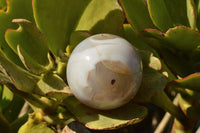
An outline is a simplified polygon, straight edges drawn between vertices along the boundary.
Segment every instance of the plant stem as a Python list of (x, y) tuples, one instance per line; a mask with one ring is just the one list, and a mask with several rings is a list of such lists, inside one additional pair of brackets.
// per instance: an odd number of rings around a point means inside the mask
[(164, 91), (162, 92), (160, 93), (162, 94), (157, 95), (152, 97), (151, 102), (157, 106), (161, 107), (161, 108), (167, 112), (168, 112), (173, 116), (176, 118), (177, 118), (178, 121), (186, 127), (190, 125), (188, 118), (186, 117), (179, 107), (175, 106), (169, 98), (165, 93)]

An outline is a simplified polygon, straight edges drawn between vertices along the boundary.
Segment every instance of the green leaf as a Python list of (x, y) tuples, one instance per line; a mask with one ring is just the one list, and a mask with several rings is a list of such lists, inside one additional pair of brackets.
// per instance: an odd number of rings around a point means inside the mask
[(197, 28), (200, 29), (200, 0), (196, 0), (195, 2), (196, 8), (196, 12), (197, 12), (196, 16), (196, 20)]
[(12, 129), (12, 132), (15, 133), (16, 132), (17, 133), (20, 127), (26, 122), (27, 122), (28, 118), (28, 114), (33, 112), (32, 109), (29, 109), (28, 112), (21, 117), (20, 117), (14, 121), (10, 124)]
[(189, 52), (193, 50), (199, 46), (200, 46), (200, 33), (192, 29), (186, 27), (182, 27), (183, 26), (179, 27), (176, 27), (171, 29), (166, 32), (165, 36), (167, 41), (169, 41), (169, 44), (170, 46), (179, 50)]
[[(156, 59), (156, 60), (160, 58), (157, 52), (158, 51), (156, 51), (151, 47), (149, 47), (153, 44), (149, 45), (147, 45), (149, 44), (145, 42), (140, 35), (141, 34), (136, 34), (134, 30), (132, 28), (130, 24), (124, 24), (125, 36), (125, 38), (137, 48), (140, 50), (142, 50), (151, 51), (155, 57), (152, 57)], [(162, 66), (162, 70), (161, 70), (165, 75), (166, 73), (166, 75), (170, 81), (175, 79), (175, 76), (174, 75), (166, 65), (163, 60), (159, 60), (160, 63), (161, 61)], [(142, 34), (151, 34), (146, 36), (152, 36), (159, 39), (163, 40), (164, 38), (162, 33), (152, 29), (150, 30), (151, 29), (147, 30), (147, 29), (143, 31)], [(146, 52), (146, 54), (151, 54), (148, 52)], [(155, 63), (154, 63), (155, 65), (157, 64)], [(147, 57), (149, 57), (148, 55)], [(147, 64), (146, 66), (148, 66)], [(154, 33), (155, 32), (157, 33)]]
[(68, 86), (66, 84), (58, 75), (51, 73), (46, 73), (46, 74), (42, 76), (42, 78), (38, 81), (37, 85), (37, 89), (33, 90), (33, 94), (34, 93), (42, 95), (46, 95), (46, 96), (51, 98), (55, 98), (60, 102), (64, 99), (71, 95), (72, 95), (72, 93)]
[(150, 101), (151, 97), (160, 93), (164, 90), (165, 87), (167, 82), (167, 78), (159, 72), (161, 70), (162, 66), (160, 61), (159, 58), (155, 57), (151, 52), (145, 51), (139, 51), (140, 56), (142, 60), (143, 68), (143, 76), (141, 85), (136, 95), (133, 100), (135, 101), (133, 102), (139, 102), (139, 103), (143, 102), (147, 102)]
[(76, 28), (76, 30), (86, 30), (92, 32), (93, 34), (102, 33), (109, 33), (123, 36), (123, 28), (124, 16), (122, 10), (117, 1), (118, 0), (92, 0), (84, 11), (80, 18), (80, 19)]
[(147, 28), (155, 28), (154, 24), (153, 24), (149, 14), (147, 6), (145, 2), (143, 1), (145, 0), (119, 0), (120, 3), (123, 9), (128, 20), (133, 27), (136, 31), (141, 31)]
[(11, 133), (11, 128), (9, 123), (0, 113), (0, 129), (2, 133)]
[(161, 70), (162, 67), (160, 59), (154, 56), (153, 53), (152, 53), (148, 51), (146, 51), (140, 50), (139, 52), (141, 59), (142, 57), (142, 61), (143, 67), (144, 69), (149, 68), (156, 70)]
[[(191, 29), (182, 26), (178, 26), (169, 30), (164, 34), (158, 31), (150, 29), (147, 29), (140, 34), (144, 37), (145, 42), (146, 42), (151, 46), (156, 49), (159, 54), (161, 55), (165, 62), (172, 71), (181, 76), (186, 76), (197, 71), (199, 71), (198, 64), (195, 65), (193, 59), (197, 59), (196, 57), (194, 58), (194, 56), (198, 55), (198, 50), (196, 54), (193, 53), (194, 50), (198, 49), (198, 39), (199, 33)], [(190, 52), (189, 54), (189, 50), (190, 48)], [(192, 52), (193, 54), (190, 53)]]
[(0, 9), (5, 11), (7, 7), (6, 0), (0, 0)]
[(173, 27), (173, 22), (167, 8), (164, 0), (148, 0), (147, 3), (148, 1), (148, 5), (151, 18), (154, 24), (160, 29), (162, 30), (160, 31), (166, 31), (170, 28)]
[[(0, 60), (1, 64), (0, 65), (5, 69), (6, 73), (7, 74), (14, 85), (18, 90), (29, 93), (33, 93), (42, 96), (48, 96), (52, 98), (61, 99), (65, 98), (70, 95), (71, 95), (71, 92), (66, 84), (58, 75), (51, 73), (50, 72), (45, 74), (41, 77), (34, 75), (10, 62), (0, 55)], [(62, 94), (62, 96), (59, 95)]]
[(38, 77), (32, 74), (31, 74), (20, 67), (11, 62), (6, 59), (0, 54), (0, 63), (1, 61), (0, 65), (5, 71), (7, 75), (15, 86), (16, 88), (22, 91), (29, 92), (33, 91), (33, 90), (35, 86), (35, 85), (39, 79)]
[(45, 36), (47, 40), (49, 45), (49, 49), (53, 52), (54, 55), (59, 56), (60, 56), (60, 53), (64, 52), (66, 47), (69, 42), (70, 35), (74, 30), (84, 10), (91, 0), (83, 0), (85, 1), (79, 0), (73, 0), (75, 1), (67, 0), (50, 0), (52, 1), (46, 0), (33, 0), (33, 10), (35, 19), (37, 26), (39, 29)]
[(2, 90), (2, 94), (0, 102), (0, 109), (1, 107), (0, 112), (2, 110), (3, 111), (8, 107), (13, 99), (14, 96), (12, 92), (4, 85), (2, 88), (3, 92)]
[(70, 37), (70, 41), (69, 45), (68, 45), (66, 50), (67, 52), (67, 56), (69, 57), (75, 47), (82, 41), (93, 34), (89, 33), (91, 32), (85, 31), (76, 31), (72, 33)]
[(26, 67), (28, 69), (34, 73), (39, 74), (51, 68), (48, 67), (52, 67), (52, 66), (49, 61), (47, 56), (49, 51), (47, 42), (45, 38), (41, 32), (29, 21), (22, 19), (15, 19), (11, 22), (18, 23), (20, 27), (16, 30), (8, 30), (5, 35), (6, 40), (8, 44), (16, 54), (17, 52), (19, 56), (23, 63)]
[(173, 81), (169, 83), (169, 85), (177, 87), (185, 88), (194, 90), (199, 91), (200, 91), (200, 83), (199, 85), (200, 81), (200, 73), (198, 72), (196, 73), (195, 73), (181, 79), (178, 79)]
[(155, 50), (152, 48), (140, 38), (139, 38), (138, 34), (134, 31), (130, 24), (124, 24), (123, 27), (124, 25), (125, 37), (132, 45), (138, 49), (143, 50), (147, 50), (152, 52), (155, 53)]
[(150, 101), (150, 100), (153, 96), (157, 95), (163, 91), (166, 86), (167, 82), (167, 78), (163, 75), (157, 71), (153, 69), (149, 68), (143, 70), (143, 77), (141, 85), (136, 95), (133, 100), (135, 101), (133, 102), (137, 102), (141, 103)]
[(65, 103), (66, 106), (72, 113), (77, 119), (79, 121), (85, 125), (87, 127), (91, 129), (100, 130), (107, 130), (114, 129), (126, 126), (131, 124), (135, 124), (143, 120), (147, 114), (147, 109), (143, 106), (138, 105), (132, 102), (131, 102), (127, 104), (126, 105), (114, 110), (109, 110), (105, 111), (95, 110), (86, 106), (79, 102), (76, 98), (72, 97), (68, 98)]
[(150, 15), (152, 19), (152, 20), (156, 26), (164, 32), (168, 30), (168, 29), (173, 27), (176, 26), (182, 25), (189, 26), (187, 16), (186, 2), (181, 0), (171, 1), (173, 0), (148, 0), (147, 2), (148, 4)]
[(42, 120), (42, 116), (39, 114), (32, 114), (29, 118), (27, 122), (19, 129), (18, 133), (38, 133), (38, 131), (41, 133), (55, 133), (55, 131), (54, 131), (50, 128), (45, 125), (46, 124), (41, 122)]
[[(0, 81), (2, 84), (7, 83), (12, 83), (8, 76), (1, 72), (0, 73)], [(1, 67), (1, 66), (0, 65), (0, 67)]]
[(11, 22), (12, 19), (17, 18), (23, 18), (28, 20), (34, 23), (33, 15), (32, 10), (32, 0), (25, 0), (27, 1), (21, 0), (11, 0), (7, 1), (7, 11), (5, 11), (1, 10), (0, 13), (0, 43), (1, 41), (0, 48), (0, 52), (4, 54), (3, 55), (16, 64), (23, 66), (17, 55), (15, 54), (7, 44), (4, 37), (5, 31), (10, 28), (17, 28), (17, 25)]
[(184, 95), (179, 95), (179, 100), (180, 106), (183, 111), (187, 116), (189, 118), (192, 120), (199, 120), (200, 118), (200, 114), (199, 116), (200, 107), (199, 109), (200, 105), (200, 102), (197, 102), (197, 98), (194, 102), (191, 98), (187, 97), (183, 96)]
[(23, 107), (24, 103), (24, 100), (20, 97), (19, 97), (16, 95), (14, 95), (13, 100), (12, 100), (7, 108), (3, 110), (3, 114), (6, 119), (10, 122), (12, 122), (17, 119), (22, 107)]
[(186, 1), (180, 0), (174, 0), (176, 1), (170, 0), (164, 0), (167, 10), (168, 11), (171, 18), (175, 27), (176, 26), (182, 25), (190, 27), (189, 26), (189, 22), (187, 16), (187, 12)]
[(194, 0), (186, 0), (187, 8), (187, 15), (189, 22), (191, 28), (196, 29), (197, 29), (196, 18), (197, 17), (196, 14), (196, 9), (195, 5)]

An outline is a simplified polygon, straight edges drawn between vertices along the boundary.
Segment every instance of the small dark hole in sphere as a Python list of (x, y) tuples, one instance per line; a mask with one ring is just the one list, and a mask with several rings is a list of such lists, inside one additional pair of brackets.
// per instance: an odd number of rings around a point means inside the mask
[(115, 79), (112, 79), (111, 82), (112, 86), (116, 81)]

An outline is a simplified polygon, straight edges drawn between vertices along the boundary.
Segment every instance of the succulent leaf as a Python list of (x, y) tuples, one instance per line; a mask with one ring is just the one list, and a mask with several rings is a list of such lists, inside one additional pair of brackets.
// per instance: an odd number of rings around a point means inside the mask
[(1, 72), (0, 73), (0, 81), (2, 84), (7, 83), (12, 83), (12, 82), (9, 78), (8, 76)]
[(186, 3), (184, 1), (180, 0), (173, 1), (165, 0), (148, 0), (147, 3), (148, 3), (149, 11), (151, 18), (154, 23), (161, 31), (165, 32), (170, 28), (171, 28), (175, 26), (182, 25), (188, 26), (188, 21), (186, 15), (187, 17), (186, 6), (185, 8)]
[[(147, 29), (141, 33), (143, 35), (145, 42), (146, 42), (151, 46), (156, 49), (158, 53), (162, 56), (166, 64), (176, 73), (181, 76), (186, 76), (193, 73), (200, 70), (198, 66), (199, 66), (197, 62), (199, 62), (198, 56), (199, 54), (198, 47), (199, 37), (199, 33), (195, 31), (192, 29), (182, 26), (178, 26), (170, 29), (164, 34), (161, 32), (151, 29)], [(196, 59), (196, 63), (194, 64), (192, 59)], [(195, 58), (192, 57), (195, 56)]]
[(6, 10), (7, 7), (6, 0), (0, 0), (0, 9), (2, 10)]
[(136, 31), (141, 31), (147, 28), (155, 28), (155, 27), (150, 17), (146, 3), (142, 0), (119, 0), (120, 3), (123, 9), (128, 20), (133, 27)]
[[(100, 130), (107, 130), (119, 128), (125, 126), (132, 124), (135, 124), (139, 122), (144, 119), (147, 114), (147, 109), (143, 106), (138, 105), (134, 103), (130, 102), (124, 106), (123, 106), (120, 108), (113, 110), (105, 111), (95, 110), (86, 106), (79, 102), (76, 98), (72, 97), (70, 97), (70, 98), (66, 100), (65, 105), (79, 121), (83, 123), (87, 127), (91, 129)], [(123, 113), (120, 112), (124, 111), (123, 112)]]
[(143, 77), (141, 85), (136, 95), (133, 99), (134, 102), (138, 102), (141, 103), (150, 101), (153, 96), (158, 94), (162, 92), (166, 86), (167, 82), (167, 78), (159, 72), (162, 68), (162, 65), (160, 59), (154, 56), (151, 52), (145, 51), (140, 51), (140, 55), (142, 59), (143, 65)]
[(162, 49), (160, 52), (161, 54), (164, 59), (164, 60), (171, 70), (180, 76), (183, 77), (188, 76), (186, 75), (191, 74), (195, 72), (194, 67), (190, 64), (188, 59), (184, 59), (183, 57), (177, 55), (177, 53), (175, 53), (167, 49)]
[(87, 31), (76, 31), (72, 33), (70, 37), (70, 42), (66, 49), (67, 53), (68, 58), (69, 57), (75, 47), (82, 41), (88, 37), (92, 35), (93, 34)]
[(55, 133), (55, 131), (48, 127), (47, 126), (46, 124), (41, 122), (42, 121), (42, 117), (41, 114), (31, 114), (29, 117), (28, 121), (19, 129), (18, 133), (26, 133), (24, 132), (34, 133), (40, 131), (42, 133)]
[(187, 8), (187, 14), (190, 26), (192, 28), (197, 30), (197, 26), (196, 21), (197, 17), (196, 19), (197, 15), (196, 17), (197, 13), (197, 11), (195, 5), (194, 0), (186, 0)]
[(36, 24), (39, 29), (45, 36), (47, 40), (49, 45), (49, 49), (53, 52), (54, 55), (59, 56), (60, 52), (64, 52), (66, 47), (69, 42), (70, 35), (74, 30), (82, 13), (91, 0), (83, 0), (85, 1), (77, 0), (73, 1), (69, 0), (58, 0), (60, 1), (54, 0), (51, 1), (47, 0), (33, 0), (33, 10), (36, 23)]
[(180, 26), (181, 27), (176, 27), (168, 30), (165, 35), (166, 38), (169, 43), (170, 46), (177, 49), (178, 50), (189, 52), (190, 52), (199, 46), (200, 46), (200, 33), (192, 29), (186, 27)]
[(17, 119), (11, 123), (12, 132), (18, 132), (19, 128), (25, 123), (26, 123), (26, 122), (28, 118), (28, 114), (32, 112), (32, 109), (29, 109), (27, 113)]
[(139, 90), (133, 100), (134, 102), (138, 102), (141, 103), (150, 101), (151, 97), (155, 95), (157, 95), (163, 91), (167, 83), (167, 78), (160, 73), (153, 69), (149, 68), (143, 70), (143, 77), (141, 85)]
[(140, 57), (141, 55), (143, 67), (144, 69), (149, 68), (156, 70), (159, 70), (157, 71), (161, 70), (162, 67), (160, 59), (154, 56), (153, 53), (152, 53), (148, 51), (144, 51), (140, 50), (139, 53), (140, 51)]
[(125, 24), (123, 25), (124, 27), (125, 37), (133, 46), (137, 48), (137, 49), (150, 51), (154, 53), (154, 54), (156, 53), (154, 49), (150, 47), (146, 42), (145, 44), (145, 41), (139, 38), (138, 35), (133, 29), (130, 24)]
[[(196, 99), (196, 101), (194, 101), (190, 98), (180, 95), (179, 96), (180, 102), (180, 106), (183, 111), (187, 116), (189, 118), (193, 120), (199, 120), (200, 118), (199, 112), (200, 110), (200, 104), (199, 100), (198, 103)], [(198, 96), (199, 98), (199, 95)]]
[[(25, 92), (30, 93), (36, 94), (42, 96), (47, 96), (53, 98), (57, 98), (55, 99), (61, 100), (71, 95), (71, 92), (68, 87), (65, 83), (60, 77), (55, 74), (47, 73), (41, 77), (34, 75), (12, 63), (7, 60), (1, 54), (0, 56), (0, 60), (1, 64), (0, 64), (2, 68), (4, 68), (5, 71), (9, 78), (18, 90)], [(60, 96), (59, 98), (59, 94), (62, 94), (61, 98)]]
[(13, 99), (14, 95), (5, 85), (2, 85), (2, 93), (0, 99), (0, 112), (2, 113), (4, 110), (5, 109), (7, 108)]
[(39, 74), (49, 69), (49, 67), (52, 67), (48, 58), (48, 53), (49, 51), (47, 42), (45, 38), (39, 30), (29, 21), (22, 19), (14, 19), (13, 21), (14, 23), (18, 23), (21, 26), (16, 30), (8, 30), (5, 35), (6, 40), (8, 44), (12, 49), (14, 52), (18, 54), (23, 63), (27, 68), (28, 69), (34, 73)]
[(14, 95), (14, 96), (8, 107), (5, 109), (4, 108), (3, 114), (5, 117), (10, 123), (17, 119), (20, 112), (24, 104), (24, 99), (21, 99), (23, 98), (16, 96), (18, 95)]
[(0, 31), (0, 43), (1, 41), (0, 48), (0, 52), (4, 54), (3, 55), (16, 64), (23, 66), (19, 58), (11, 49), (7, 44), (4, 37), (5, 31), (10, 28), (17, 28), (17, 25), (11, 22), (13, 18), (24, 18), (34, 23), (33, 15), (32, 10), (32, 0), (25, 0), (27, 1), (21, 0), (11, 0), (7, 1), (7, 11), (0, 10), (0, 26), (1, 24)]
[(148, 6), (150, 11), (150, 15), (152, 19), (152, 20), (157, 27), (163, 31), (167, 31), (169, 28), (173, 27), (173, 22), (168, 11), (164, 0), (148, 0)]
[(31, 92), (34, 89), (35, 85), (39, 79), (38, 77), (32, 74), (31, 74), (20, 67), (9, 61), (4, 57), (0, 54), (0, 63), (1, 61), (0, 65), (5, 71), (7, 75), (8, 75), (10, 79), (16, 87), (17, 88), (20, 90), (27, 92)]
[(54, 98), (60, 102), (69, 96), (72, 95), (71, 91), (64, 81), (62, 80), (64, 79), (60, 78), (57, 74), (50, 73), (46, 73), (46, 74), (42, 76), (42, 78), (38, 81), (36, 89), (32, 92), (34, 93), (42, 95), (46, 95), (47, 97)]
[(84, 30), (92, 32), (93, 34), (102, 33), (108, 33), (122, 36), (123, 34), (123, 23), (125, 18), (124, 17), (122, 10), (117, 1), (118, 0), (92, 0), (88, 5), (87, 7), (81, 16), (77, 26), (76, 29), (77, 30)]
[[(140, 33), (138, 37), (138, 35), (132, 28), (130, 24), (124, 24), (125, 36), (126, 39), (134, 45), (132, 46), (134, 46), (142, 51), (143, 49), (145, 52), (144, 53), (153, 55), (156, 60), (161, 58), (159, 56), (156, 50), (151, 47), (151, 45), (147, 45), (149, 44), (145, 41), (146, 37), (143, 41), (143, 39), (144, 38), (140, 37)], [(159, 60), (160, 63), (161, 61), (162, 67), (161, 72), (165, 73), (168, 78), (169, 81), (176, 79), (176, 77), (174, 75), (166, 65), (164, 61), (163, 60)], [(143, 33), (146, 34), (147, 32), (147, 36), (152, 36), (159, 39), (163, 40), (164, 38), (163, 39), (163, 35), (162, 33), (157, 31), (157, 30), (146, 29)], [(151, 51), (154, 54), (152, 54), (146, 51)], [(157, 65), (157, 63), (155, 63), (153, 64)], [(142, 53), (141, 56), (143, 56)], [(144, 59), (146, 57), (145, 55)], [(144, 61), (143, 63), (145, 63)], [(146, 66), (148, 66), (147, 64)], [(160, 68), (159, 66), (158, 68)], [(151, 33), (148, 33), (149, 32)], [(143, 65), (144, 67), (144, 64)]]
[(188, 76), (184, 78), (175, 80), (169, 83), (171, 84), (168, 84), (176, 87), (186, 88), (198, 91), (200, 91), (200, 83), (199, 85), (200, 77), (200, 73), (198, 72), (199, 73), (195, 73)]
[(200, 24), (199, 26), (200, 22), (200, 1), (199, 0), (195, 0), (197, 1), (194, 1), (196, 6), (196, 13), (197, 11), (196, 16), (196, 21), (198, 22), (196, 22), (198, 30), (199, 28), (200, 30)]

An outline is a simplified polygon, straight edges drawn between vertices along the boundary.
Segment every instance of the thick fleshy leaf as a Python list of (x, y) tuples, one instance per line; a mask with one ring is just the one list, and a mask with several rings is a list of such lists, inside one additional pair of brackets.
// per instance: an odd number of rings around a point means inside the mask
[(167, 78), (163, 75), (155, 70), (150, 68), (148, 68), (143, 70), (143, 77), (141, 85), (138, 92), (137, 93), (133, 100), (135, 102), (144, 103), (142, 102), (147, 102), (151, 100), (152, 96), (157, 95), (163, 91), (166, 86), (167, 82)]
[(71, 95), (72, 95), (72, 93), (68, 86), (66, 84), (58, 75), (51, 73), (46, 73), (39, 81), (36, 88), (38, 88), (33, 91), (33, 93), (42, 95), (46, 95), (47, 97), (54, 98), (61, 102), (64, 99)]
[(67, 53), (68, 58), (69, 57), (75, 47), (83, 40), (92, 35), (93, 34), (87, 31), (76, 31), (72, 33), (70, 37), (70, 42), (66, 49)]
[(6, 30), (10, 28), (17, 28), (17, 24), (11, 23), (12, 19), (17, 18), (23, 18), (28, 20), (34, 23), (33, 15), (32, 10), (32, 0), (25, 0), (27, 1), (21, 0), (10, 0), (8, 1), (7, 2), (7, 11), (5, 11), (1, 10), (0, 13), (0, 43), (1, 41), (0, 48), (0, 52), (4, 53), (5, 58), (6, 57), (16, 64), (21, 65), (23, 65), (22, 64), (18, 57), (9, 47), (6, 42), (4, 36)]
[(187, 15), (189, 22), (191, 28), (196, 29), (197, 29), (196, 18), (196, 9), (195, 5), (194, 0), (186, 0), (187, 8)]
[[(161, 72), (165, 74), (168, 78), (168, 80), (171, 80), (169, 81), (176, 79), (176, 77), (174, 75), (166, 65), (163, 60), (159, 60), (159, 58), (160, 58), (158, 54), (151, 46), (152, 45), (150, 45), (140, 38), (141, 37), (139, 33), (139, 35), (135, 33), (135, 32), (132, 28), (130, 24), (124, 24), (125, 36), (125, 38), (137, 48), (140, 50), (145, 50), (150, 51), (152, 52), (154, 57), (153, 58), (157, 60), (156, 62), (161, 62), (162, 66)], [(144, 34), (147, 33), (147, 36), (154, 36), (154, 37), (162, 40), (164, 37), (164, 35), (160, 32), (156, 31), (158, 30), (149, 29), (145, 29), (147, 30), (143, 31)], [(146, 54), (151, 54), (148, 52), (146, 52)], [(158, 65), (155, 63), (154, 63), (154, 65)], [(150, 34), (148, 33), (149, 31), (150, 33)], [(147, 58), (148, 59), (149, 55)]]
[(170, 0), (164, 0), (166, 7), (168, 11), (175, 27), (176, 24), (176, 26), (180, 25), (189, 26), (189, 24), (187, 16), (187, 12), (186, 1), (180, 0), (174, 0), (176, 1)]
[(189, 60), (185, 59), (184, 58), (177, 55), (177, 53), (175, 53), (167, 49), (164, 49), (161, 51), (160, 52), (166, 63), (172, 71), (179, 75), (179, 76), (184, 77), (188, 75), (196, 72), (194, 68), (189, 62)]
[(30, 92), (34, 89), (36, 82), (40, 79), (36, 76), (31, 74), (20, 67), (9, 61), (0, 54), (0, 60), (1, 64), (0, 65), (5, 71), (7, 75), (15, 86), (19, 89), (26, 92)]
[[(10, 62), (0, 55), (0, 60), (1, 64), (0, 64), (4, 69), (12, 82), (17, 89), (24, 92), (36, 94), (42, 96), (48, 96), (52, 98), (56, 98), (58, 100), (63, 99), (72, 94), (71, 93), (71, 92), (66, 84), (58, 75), (50, 73), (47, 73), (45, 74), (41, 77), (34, 75)], [(59, 96), (59, 94), (62, 94), (62, 96)]]
[(200, 29), (200, 0), (196, 0), (195, 2), (197, 15), (196, 18), (196, 24), (198, 29)]
[(70, 35), (75, 28), (81, 15), (88, 4), (91, 0), (83, 0), (85, 1), (79, 0), (72, 0), (74, 1), (68, 0), (50, 0), (52, 1), (46, 0), (33, 0), (33, 7), (34, 15), (37, 26), (42, 33), (44, 34), (47, 39), (49, 46), (50, 50), (52, 51), (54, 55), (59, 56), (61, 52), (64, 52), (66, 47), (69, 42)]
[[(189, 74), (196, 72), (199, 68), (197, 66), (195, 69), (195, 67), (189, 58), (192, 58), (189, 56), (194, 56), (195, 54), (194, 54), (188, 55), (184, 53), (186, 49), (193, 49), (196, 44), (196, 48), (197, 47), (199, 46), (194, 42), (197, 42), (198, 38), (198, 33), (188, 28), (180, 26), (181, 27), (176, 27), (172, 29), (171, 29), (165, 34), (162, 33), (152, 29), (147, 29), (144, 31), (143, 31), (141, 35), (143, 35), (145, 42), (146, 42), (151, 46), (156, 49), (158, 53), (162, 56), (165, 62), (171, 70), (181, 76), (186, 76)], [(190, 45), (189, 41), (192, 41), (190, 42), (194, 45)], [(183, 31), (186, 31), (186, 33), (183, 33)], [(178, 31), (176, 35), (176, 30)], [(195, 53), (198, 54), (198, 50), (197, 53)], [(180, 34), (179, 32), (180, 30)]]
[(9, 105), (13, 99), (14, 95), (4, 84), (2, 87), (2, 93), (0, 101), (0, 112), (5, 110)]
[(7, 7), (6, 0), (0, 0), (0, 9), (2, 10), (6, 10)]
[(133, 27), (136, 31), (141, 31), (147, 28), (155, 28), (154, 24), (153, 24), (149, 14), (147, 6), (145, 2), (143, 1), (145, 0), (119, 0), (120, 3), (123, 9), (128, 20)]
[(28, 112), (21, 117), (20, 117), (11, 123), (12, 132), (15, 133), (16, 132), (17, 133), (19, 129), (23, 124), (27, 122), (28, 118), (28, 114), (31, 113), (32, 113), (32, 109), (31, 108)]
[(152, 48), (141, 39), (140, 39), (138, 35), (133, 29), (130, 24), (124, 24), (123, 27), (124, 25), (125, 37), (132, 45), (138, 49), (143, 50), (147, 50), (152, 52), (155, 53), (155, 50)]
[(154, 23), (160, 30), (165, 32), (166, 31), (170, 28), (175, 27), (173, 26), (183, 25), (188, 26), (187, 14), (186, 9), (186, 2), (181, 0), (172, 1), (170, 0), (149, 0), (147, 1), (151, 18)]
[(17, 119), (22, 107), (23, 107), (24, 103), (24, 99), (22, 99), (22, 98), (15, 95), (14, 95), (13, 99), (10, 103), (8, 107), (5, 109), (4, 108), (3, 114), (8, 121), (11, 122), (12, 122)]
[(0, 73), (0, 81), (2, 84), (7, 83), (12, 83), (12, 82), (9, 78), (8, 76), (1, 72)]
[(144, 51), (140, 50), (139, 52), (140, 56), (142, 59), (143, 69), (150, 68), (156, 70), (161, 70), (162, 67), (161, 62), (159, 59), (160, 58), (158, 58), (153, 55), (154, 54), (148, 51)]
[(41, 114), (37, 113), (39, 114), (32, 114), (29, 118), (27, 122), (19, 129), (18, 133), (37, 133), (38, 131), (42, 133), (54, 133), (56, 132), (51, 129), (52, 128), (46, 127), (48, 126), (44, 124), (46, 123), (42, 123), (42, 118)]
[(192, 101), (190, 98), (179, 95), (179, 100), (180, 106), (183, 111), (187, 117), (193, 120), (199, 120), (200, 118), (200, 113), (199, 115), (200, 107), (200, 103), (197, 102), (197, 99), (196, 101)]
[(79, 102), (76, 98), (72, 97), (71, 97), (66, 100), (65, 105), (72, 113), (77, 119), (79, 121), (85, 125), (87, 127), (91, 129), (100, 130), (107, 130), (119, 128), (125, 126), (132, 124), (135, 124), (143, 120), (147, 114), (147, 109), (143, 106), (141, 106), (131, 102), (117, 109), (104, 111), (96, 110), (93, 109), (86, 106)]
[(173, 27), (173, 22), (171, 17), (166, 6), (166, 4), (164, 0), (148, 0), (148, 2), (147, 0), (148, 4), (150, 15), (154, 24), (162, 31), (166, 31), (170, 28)]
[(14, 52), (18, 54), (24, 65), (31, 71), (37, 74), (44, 72), (46, 70), (47, 70), (52, 66), (49, 61), (47, 56), (49, 51), (47, 42), (45, 38), (39, 30), (29, 21), (22, 19), (15, 19), (11, 22), (18, 23), (20, 27), (16, 30), (11, 30), (11, 29), (7, 31), (5, 37), (7, 42)]
[(167, 40), (167, 41), (171, 42), (168, 44), (175, 48), (182, 51), (191, 51), (198, 47), (199, 45), (200, 47), (199, 41), (200, 43), (200, 33), (192, 29), (186, 27), (182, 27), (183, 26), (179, 27), (176, 27), (171, 29), (166, 32), (165, 36)]
[(175, 80), (169, 83), (169, 85), (171, 85), (177, 87), (185, 88), (194, 90), (199, 91), (200, 91), (200, 73), (198, 72), (199, 73), (195, 73), (188, 76), (184, 78)]
[(118, 0), (92, 0), (87, 7), (81, 16), (81, 17), (78, 23), (76, 30), (86, 30), (92, 32), (93, 34), (102, 33), (109, 33), (123, 36), (123, 28), (124, 16), (122, 10), (117, 1)]

